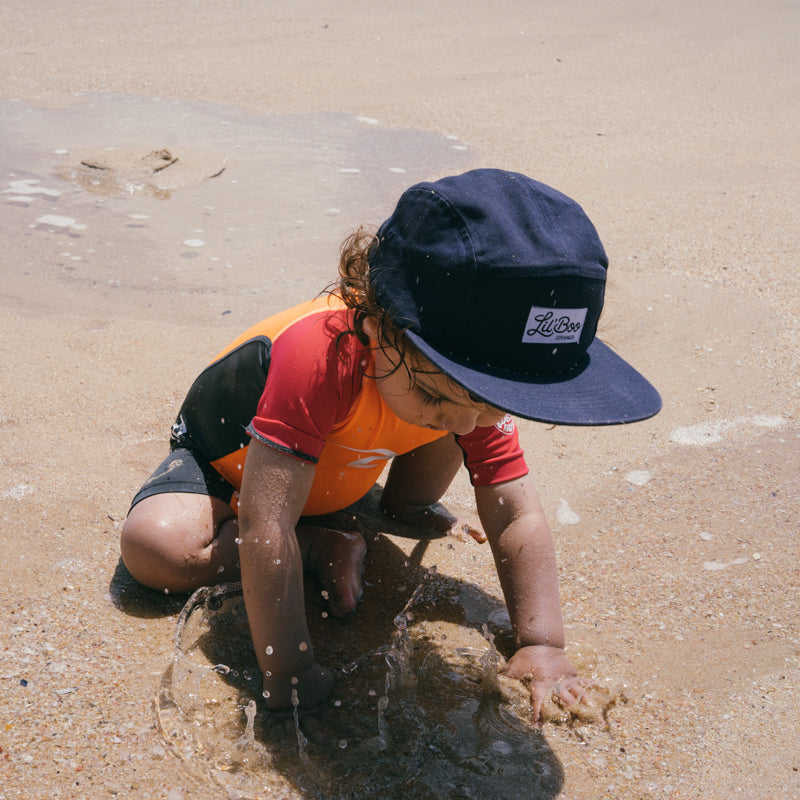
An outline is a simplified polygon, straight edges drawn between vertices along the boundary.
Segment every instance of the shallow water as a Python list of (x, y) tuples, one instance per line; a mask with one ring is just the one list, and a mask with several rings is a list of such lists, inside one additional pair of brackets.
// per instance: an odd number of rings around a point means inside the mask
[[(67, 108), (42, 109), (20, 101), (0, 100), (0, 235), (25, 258), (32, 236), (46, 255), (46, 275), (39, 260), (30, 275), (15, 275), (13, 286), (37, 295), (46, 305), (63, 305), (63, 289), (79, 297), (82, 309), (110, 290), (122, 295), (130, 313), (147, 314), (169, 306), (171, 296), (180, 295), (201, 314), (247, 314), (246, 325), (269, 311), (317, 294), (335, 275), (338, 246), (347, 232), (362, 224), (378, 224), (389, 214), (399, 194), (412, 183), (469, 167), (470, 153), (456, 138), (421, 131), (386, 129), (373, 120), (346, 114), (254, 115), (237, 108), (165, 98), (148, 99), (113, 95), (78, 96)], [(46, 285), (54, 281), (61, 290), (48, 299)]]
[[(394, 630), (383, 644), (363, 650), (346, 646), (351, 659), (335, 668), (337, 681), (330, 707), (310, 722), (268, 713), (260, 702), (258, 669), (250, 646), (240, 585), (232, 584), (198, 591), (187, 604), (176, 629), (175, 656), (162, 678), (157, 701), (159, 724), (168, 743), (190, 768), (200, 771), (226, 789), (231, 797), (276, 798), (292, 795), (329, 799), (383, 797), (556, 797), (563, 781), (561, 768), (542, 735), (529, 721), (526, 698), (497, 680), (498, 654), (485, 630), (426, 618), (426, 604), (448, 601), (447, 584), (427, 575), (393, 622)], [(330, 649), (316, 636), (321, 654)]]

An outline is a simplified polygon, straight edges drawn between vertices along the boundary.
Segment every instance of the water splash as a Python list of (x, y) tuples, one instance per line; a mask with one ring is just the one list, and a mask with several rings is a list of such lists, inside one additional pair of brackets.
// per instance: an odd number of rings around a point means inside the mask
[(308, 740), (301, 730), (299, 711), (299, 702), (297, 689), (293, 688), (291, 692), (291, 701), (293, 710), (292, 715), (294, 723), (298, 749), (298, 754), (302, 762), (307, 764), (309, 759), (306, 750), (308, 744)]
[[(386, 618), (388, 640), (353, 653), (336, 672), (337, 682), (331, 703), (320, 715), (304, 716), (294, 692), (291, 713), (283, 716), (265, 711), (240, 585), (232, 584), (196, 592), (179, 617), (175, 638), (175, 655), (162, 680), (157, 705), (160, 728), (168, 744), (187, 767), (222, 786), (230, 797), (266, 800), (313, 798), (341, 800), (355, 796), (369, 800), (399, 796), (438, 798), (481, 796), (554, 798), (560, 786), (561, 770), (542, 735), (531, 725), (524, 698), (512, 698), (498, 682), (497, 669), (502, 660), (489, 629), (435, 619), (438, 607), (452, 608), (452, 590), (443, 577), (425, 573), (399, 613)], [(311, 631), (321, 659), (325, 659), (325, 637)], [(316, 625), (343, 625), (338, 621), (320, 622)]]

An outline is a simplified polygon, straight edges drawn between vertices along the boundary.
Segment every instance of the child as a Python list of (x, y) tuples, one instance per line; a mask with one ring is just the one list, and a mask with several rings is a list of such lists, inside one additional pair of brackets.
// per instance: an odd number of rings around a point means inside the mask
[(390, 517), (447, 529), (454, 520), (434, 508), (462, 463), (469, 470), (479, 516), (492, 550), (518, 646), (504, 673), (528, 683), (535, 720), (547, 692), (557, 683), (561, 700), (569, 707), (583, 700), (585, 684), (565, 655), (553, 542), (509, 413), (549, 423), (592, 425), (622, 423), (647, 418), (660, 410), (660, 396), (645, 379), (594, 337), (603, 302), (607, 259), (594, 227), (575, 201), (520, 174), (487, 169), (410, 187), (375, 236), (360, 230), (342, 245), (339, 290), (263, 321), (230, 345), (195, 381), (172, 428), (171, 453), (136, 496), (121, 535), (122, 558), (132, 575), (146, 586), (174, 592), (241, 578), (253, 643), (264, 678), (264, 696), (269, 709), (290, 707), (293, 690), (303, 708), (325, 702), (334, 680), (316, 661), (304, 614), (303, 570), (315, 572), (334, 616), (353, 613), (359, 598), (366, 543), (360, 534), (316, 526), (307, 517), (344, 508), (369, 492), (388, 460), (393, 459), (382, 495), (382, 507)]

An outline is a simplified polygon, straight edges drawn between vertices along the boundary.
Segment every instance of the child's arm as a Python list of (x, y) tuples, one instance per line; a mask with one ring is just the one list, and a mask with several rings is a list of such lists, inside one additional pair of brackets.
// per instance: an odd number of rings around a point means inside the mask
[(326, 700), (333, 684), (333, 676), (316, 663), (306, 621), (303, 582), (303, 563), (295, 529), (310, 490), (315, 470), (313, 466), (254, 440), (249, 445), (240, 497), (240, 556), (243, 591), (251, 633), (259, 665), (264, 675), (264, 687), (267, 706), (273, 709), (292, 707), (292, 689), (296, 689), (299, 703), (306, 707), (313, 707)]
[(549, 527), (540, 501), (529, 475), (496, 486), (476, 487), (476, 502), (481, 521), (490, 543), (513, 628), (517, 650), (505, 667), (505, 674), (529, 683), (534, 720), (538, 721), (543, 699), (552, 686), (558, 683), (561, 698), (568, 707), (585, 697), (584, 687), (588, 682), (578, 677), (577, 672), (564, 653), (565, 638), (560, 608), (555, 553)]
[(409, 524), (429, 527), (443, 532), (449, 530), (457, 520), (443, 506), (439, 506), (438, 502), (452, 482), (453, 478), (463, 464), (463, 453), (451, 433), (443, 437), (393, 459), (381, 498), (381, 509), (390, 517)]

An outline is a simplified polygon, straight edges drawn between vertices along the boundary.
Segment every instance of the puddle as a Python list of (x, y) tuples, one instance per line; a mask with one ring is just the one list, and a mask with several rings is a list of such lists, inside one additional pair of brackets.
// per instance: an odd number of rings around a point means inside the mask
[(179, 156), (167, 148), (155, 150), (128, 148), (107, 148), (102, 150), (70, 153), (66, 164), (56, 171), (59, 177), (72, 183), (86, 191), (101, 195), (124, 195), (145, 194), (161, 199), (169, 199), (174, 191), (191, 187), (210, 179), (219, 177), (225, 172), (227, 159), (213, 154), (205, 154), (182, 148)]
[(15, 100), (0, 100), (0, 234), (15, 258), (36, 268), (16, 276), (6, 291), (24, 303), (35, 294), (40, 305), (63, 306), (66, 293), (82, 299), (89, 291), (115, 289), (129, 308), (168, 307), (170, 294), (181, 293), (223, 311), (269, 302), (269, 310), (314, 296), (335, 277), (338, 246), (348, 232), (361, 224), (379, 224), (389, 214), (402, 191), (413, 183), (470, 168), (471, 156), (465, 145), (454, 138), (430, 132), (385, 128), (371, 120), (347, 114), (257, 115), (232, 107), (161, 98), (150, 99), (112, 95), (86, 95), (67, 108), (43, 109)]

